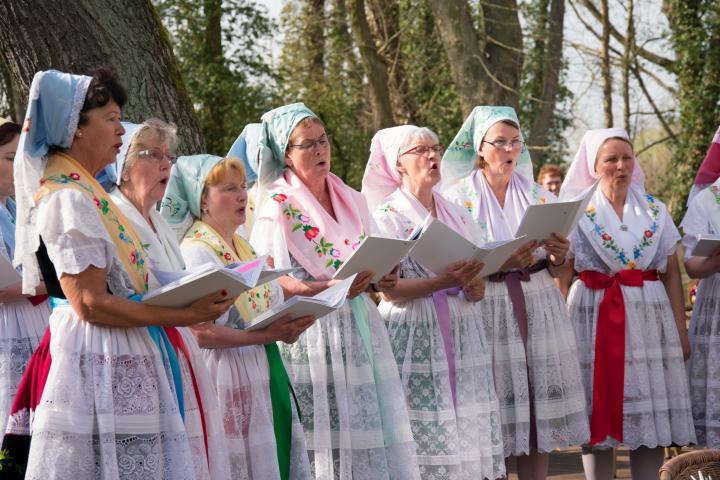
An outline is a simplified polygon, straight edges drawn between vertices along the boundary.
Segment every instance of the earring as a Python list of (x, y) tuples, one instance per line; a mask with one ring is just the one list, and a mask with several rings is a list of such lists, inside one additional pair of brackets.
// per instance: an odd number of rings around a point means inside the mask
[(82, 137), (82, 132), (79, 130), (78, 130), (75, 135), (75, 136), (79, 138)]

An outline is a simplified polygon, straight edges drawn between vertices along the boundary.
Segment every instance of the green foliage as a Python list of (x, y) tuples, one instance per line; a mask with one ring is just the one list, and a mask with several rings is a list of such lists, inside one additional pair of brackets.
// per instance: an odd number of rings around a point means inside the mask
[(268, 17), (266, 8), (250, 0), (155, 0), (154, 4), (171, 37), (183, 80), (196, 109), (208, 152), (223, 156), (246, 124), (259, 121), (260, 115), (271, 107), (271, 98), (275, 77), (271, 67), (270, 41), (277, 28)]
[[(332, 171), (353, 187), (359, 187), (368, 153), (369, 140), (374, 132), (370, 131), (371, 115), (368, 92), (361, 63), (348, 28), (349, 17), (343, 1), (337, 1), (325, 9), (318, 11), (308, 2), (287, 2), (283, 8), (281, 24), (284, 40), (278, 70), (278, 88), (276, 92), (276, 105), (302, 101), (324, 121), (328, 132), (332, 137)], [(308, 25), (317, 27), (319, 22), (322, 35), (308, 35)]]
[(665, 6), (672, 32), (672, 39), (677, 57), (677, 77), (680, 88), (678, 98), (680, 112), (678, 133), (675, 145), (673, 167), (668, 177), (667, 188), (670, 194), (670, 206), (675, 220), (679, 221), (684, 214), (686, 198), (697, 170), (703, 158), (715, 131), (720, 123), (720, 9), (716, 0), (667, 0)]
[(436, 27), (432, 12), (423, 0), (400, 0), (399, 25), (401, 33), (401, 50), (404, 62), (403, 66), (407, 80), (407, 101), (414, 107), (413, 117), (407, 120), (421, 126), (427, 126), (437, 133), (441, 142), (446, 145), (450, 143), (461, 126), (464, 119), (460, 108), (460, 104), (451, 75), (449, 62)]

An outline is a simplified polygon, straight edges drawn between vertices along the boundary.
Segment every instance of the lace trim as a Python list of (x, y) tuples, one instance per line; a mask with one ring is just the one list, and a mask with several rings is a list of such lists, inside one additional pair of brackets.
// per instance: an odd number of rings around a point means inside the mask
[(64, 145), (70, 146), (72, 143), (72, 139), (77, 127), (79, 119), (79, 115), (85, 100), (86, 94), (92, 79), (91, 77), (83, 76), (81, 79), (73, 99), (72, 109), (68, 121), (66, 136), (64, 140)]

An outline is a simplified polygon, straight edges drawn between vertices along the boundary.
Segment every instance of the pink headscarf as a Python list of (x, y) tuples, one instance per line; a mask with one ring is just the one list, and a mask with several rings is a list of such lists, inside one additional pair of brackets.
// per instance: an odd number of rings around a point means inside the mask
[(694, 183), (696, 185), (704, 185), (714, 183), (720, 176), (720, 126), (714, 136), (714, 137), (706, 155), (696, 175)]
[(366, 197), (370, 212), (374, 211), (384, 198), (391, 194), (402, 185), (402, 180), (396, 166), (400, 149), (408, 138), (420, 131), (420, 127), (412, 125), (403, 125), (379, 130), (371, 140), (370, 155), (364, 174), (362, 182), (362, 193)]
[[(588, 130), (584, 135), (579, 148), (571, 164), (561, 187), (560, 199), (565, 202), (577, 199), (597, 181), (599, 177), (595, 170), (595, 165), (598, 152), (603, 143), (609, 138), (618, 137), (630, 140), (628, 133), (623, 128), (609, 128), (605, 129)], [(637, 185), (644, 190), (644, 183), (645, 175), (639, 163), (636, 159), (632, 179), (632, 184)]]
[[(405, 125), (379, 130), (375, 135), (371, 143), (370, 155), (363, 179), (362, 186), (362, 193), (366, 199), (371, 213), (390, 200), (396, 210), (396, 214), (403, 216), (405, 220), (412, 219), (415, 225), (424, 219), (428, 212), (413, 195), (403, 187), (402, 177), (397, 170), (397, 162), (400, 150), (410, 136), (419, 132), (422, 128), (412, 125)], [(433, 194), (438, 219), (456, 231), (470, 240), (476, 242), (478, 237), (472, 229), (468, 222), (468, 216), (460, 209), (444, 198), (436, 189)], [(399, 239), (408, 232), (401, 233), (397, 232)]]

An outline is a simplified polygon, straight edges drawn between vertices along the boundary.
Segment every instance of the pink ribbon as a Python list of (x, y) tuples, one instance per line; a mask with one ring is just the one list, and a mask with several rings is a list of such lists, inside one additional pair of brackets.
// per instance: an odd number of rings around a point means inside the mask
[(456, 404), (456, 378), (455, 353), (448, 299), (447, 295), (458, 295), (461, 290), (458, 286), (434, 292), (432, 297), (443, 342), (448, 366), (451, 391), (453, 399), (453, 403)]

